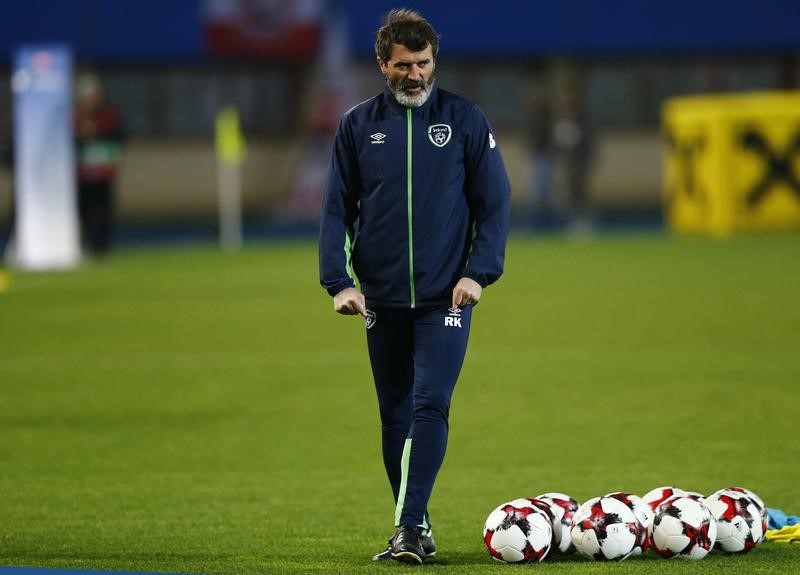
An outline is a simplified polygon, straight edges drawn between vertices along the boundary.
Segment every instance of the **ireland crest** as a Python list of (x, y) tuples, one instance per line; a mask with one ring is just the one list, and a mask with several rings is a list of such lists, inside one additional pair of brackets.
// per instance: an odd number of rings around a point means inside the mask
[(451, 140), (452, 130), (450, 126), (446, 124), (435, 124), (428, 127), (428, 136), (431, 142), (438, 147), (443, 147)]

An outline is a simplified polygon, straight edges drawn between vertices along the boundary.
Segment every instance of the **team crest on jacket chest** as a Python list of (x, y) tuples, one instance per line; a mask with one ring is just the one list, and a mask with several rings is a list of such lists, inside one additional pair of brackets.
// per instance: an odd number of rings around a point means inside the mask
[(429, 140), (438, 147), (443, 147), (450, 141), (452, 134), (452, 130), (450, 126), (446, 124), (434, 124), (429, 126), (428, 133)]

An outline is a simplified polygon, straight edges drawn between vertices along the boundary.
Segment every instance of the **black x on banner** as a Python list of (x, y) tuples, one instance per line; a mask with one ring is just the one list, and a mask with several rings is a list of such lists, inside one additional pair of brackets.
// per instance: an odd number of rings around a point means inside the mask
[(740, 140), (743, 148), (753, 152), (762, 158), (765, 170), (760, 180), (748, 193), (746, 199), (747, 204), (751, 209), (758, 205), (775, 185), (782, 182), (789, 186), (799, 201), (800, 199), (800, 178), (795, 172), (793, 166), (793, 160), (800, 155), (800, 130), (795, 134), (785, 149), (781, 151), (775, 150), (764, 135), (751, 128), (743, 132)]
[(699, 158), (705, 147), (705, 135), (699, 135), (689, 138), (678, 139), (673, 134), (668, 132), (666, 137), (672, 156), (677, 160), (677, 173), (680, 180), (680, 186), (675, 186), (684, 191), (687, 197), (693, 197), (697, 200), (706, 200), (697, 177), (697, 168), (699, 164)]

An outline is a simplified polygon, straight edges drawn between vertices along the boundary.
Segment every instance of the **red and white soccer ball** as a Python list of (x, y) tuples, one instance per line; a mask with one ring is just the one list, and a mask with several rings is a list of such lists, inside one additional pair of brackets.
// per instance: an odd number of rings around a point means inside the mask
[(561, 538), (561, 526), (555, 512), (548, 503), (537, 498), (525, 498), (526, 501), (543, 512), (547, 516), (552, 528), (551, 547), (551, 552), (555, 552), (558, 548)]
[(705, 496), (697, 492), (691, 491), (684, 491), (679, 494), (672, 495), (665, 500), (661, 502), (655, 507), (655, 511), (653, 511), (653, 515), (655, 515), (661, 507), (668, 505), (674, 500), (680, 498), (685, 498), (692, 499), (706, 505), (706, 500)]
[(575, 513), (571, 530), (571, 539), (578, 552), (585, 557), (596, 560), (623, 560), (633, 554), (640, 537), (639, 521), (630, 507), (617, 499), (610, 497), (595, 497), (582, 504)]
[(717, 537), (716, 548), (731, 553), (744, 554), (748, 553), (762, 541), (765, 535), (764, 529), (765, 525), (758, 504), (745, 493), (725, 489), (715, 493), (707, 498), (706, 503), (717, 522)]
[(756, 493), (746, 488), (736, 486), (732, 486), (718, 491), (732, 491), (744, 494), (754, 501), (760, 507), (766, 509), (765, 503), (763, 501)]
[(653, 489), (643, 496), (642, 497), (643, 502), (649, 506), (654, 513), (657, 507), (668, 498), (678, 495), (678, 496), (683, 495), (687, 492), (677, 487), (669, 486), (662, 486)]
[(556, 517), (558, 521), (553, 521), (553, 529), (556, 536), (557, 545), (556, 550), (562, 554), (569, 554), (575, 551), (574, 545), (572, 543), (570, 531), (572, 526), (572, 519), (579, 506), (578, 502), (568, 495), (556, 492), (549, 492), (537, 496), (535, 498), (548, 504)]
[(648, 531), (652, 523), (653, 517), (653, 513), (649, 506), (638, 496), (634, 494), (626, 492), (619, 491), (607, 494), (603, 497), (611, 497), (619, 500), (631, 509), (639, 522), (639, 538), (633, 552), (634, 555), (640, 555), (647, 551), (649, 544)]
[(714, 546), (717, 536), (717, 522), (700, 496), (678, 496), (667, 499), (659, 505), (655, 513), (649, 535), (653, 547), (662, 557), (698, 560), (706, 556)]
[(549, 518), (545, 512), (533, 505), (526, 499), (518, 499), (499, 506), (487, 517), (483, 532), (484, 542), (491, 556), (498, 561), (510, 563), (519, 563), (538, 562), (544, 560), (552, 549), (552, 526)]
[(741, 493), (747, 496), (756, 506), (759, 510), (761, 518), (761, 538), (755, 543), (759, 543), (764, 540), (768, 526), (768, 514), (766, 505), (760, 497), (754, 492), (746, 488), (734, 486), (719, 491), (731, 491)]
[[(705, 495), (698, 492), (692, 491), (684, 491), (679, 497), (687, 497), (703, 502), (705, 501)], [(678, 495), (674, 495), (670, 498), (678, 497)]]

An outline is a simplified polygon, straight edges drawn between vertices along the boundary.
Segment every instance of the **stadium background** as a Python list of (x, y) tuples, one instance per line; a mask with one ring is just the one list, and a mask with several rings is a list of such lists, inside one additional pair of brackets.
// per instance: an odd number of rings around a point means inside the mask
[[(128, 133), (119, 191), (119, 240), (111, 257), (64, 272), (11, 271), (0, 301), (0, 565), (195, 573), (372, 573), (385, 568), (367, 561), (389, 534), (390, 497), (380, 461), (379, 428), (360, 322), (333, 314), (329, 299), (318, 286), (314, 231), (325, 145), (338, 112), (380, 89), (370, 42), (388, 2), (201, 2), (197, 0), (33, 0), (0, 3), (0, 134), (10, 131), (10, 55), (23, 42), (63, 42), (73, 47), (80, 69), (96, 68), (125, 117)], [(666, 483), (707, 493), (737, 482), (758, 492), (768, 505), (797, 514), (800, 449), (796, 436), (800, 272), (796, 232), (735, 235), (724, 240), (661, 233), (662, 162), (661, 107), (669, 96), (796, 88), (800, 77), (800, 36), (794, 3), (697, 1), (520, 3), (406, 2), (426, 14), (443, 34), (439, 83), (476, 100), (496, 126), (514, 186), (516, 217), (525, 199), (530, 167), (522, 129), (525, 91), (532, 83), (556, 94), (566, 85), (580, 88), (599, 140), (590, 193), (600, 224), (594, 235), (531, 234), (518, 224), (509, 243), (507, 274), (484, 295), (454, 405), (449, 450), (431, 505), (441, 558), (427, 568), (443, 573), (508, 572), (487, 556), (479, 533), (487, 513), (500, 502), (555, 489), (581, 500), (620, 488), (640, 493)], [(225, 253), (214, 244), (216, 213), (214, 119), (220, 106), (237, 105), (249, 150), (243, 169), (247, 242), (239, 254)], [(713, 555), (690, 567), (695, 573), (736, 572), (787, 573), (797, 568), (796, 546), (764, 544), (746, 557)], [(687, 567), (650, 556), (616, 565), (591, 565), (573, 557), (536, 566), (544, 573), (673, 573)], [(11, 175), (0, 171), (0, 225), (6, 225)], [(257, 10), (254, 29), (224, 16), (245, 6)], [(291, 25), (270, 25), (299, 13)]]
[[(319, 202), (319, 176), (327, 156), (316, 149), (315, 138), (327, 139), (341, 111), (373, 94), (381, 86), (374, 62), (373, 32), (390, 3), (349, 1), (247, 2), (120, 0), (4, 2), (0, 15), (0, 135), (9, 133), (11, 101), (9, 67), (14, 48), (25, 42), (64, 42), (73, 48), (79, 68), (98, 70), (111, 100), (121, 108), (128, 136), (119, 188), (118, 214), (122, 227), (209, 230), (215, 222), (216, 198), (213, 153), (214, 117), (225, 104), (237, 105), (250, 155), (243, 169), (244, 208), (250, 232), (314, 218)], [(596, 151), (590, 179), (590, 195), (597, 212), (618, 221), (630, 216), (659, 221), (663, 146), (659, 131), (661, 105), (671, 96), (718, 92), (796, 88), (800, 77), (795, 5), (791, 1), (741, 2), (675, 0), (644, 5), (633, 0), (619, 0), (607, 5), (584, 0), (556, 3), (522, 3), (500, 0), (489, 9), (477, 2), (410, 2), (429, 16), (443, 34), (438, 75), (440, 85), (473, 99), (483, 108), (501, 137), (518, 207), (529, 198), (530, 164), (525, 132), (526, 96), (532, 84), (556, 98), (568, 86), (579, 90), (596, 134)], [(6, 166), (0, 172), (1, 187), (8, 191), (11, 176)], [(8, 212), (8, 192), (0, 196), (0, 222)], [(244, 18), (234, 13), (249, 10)]]

